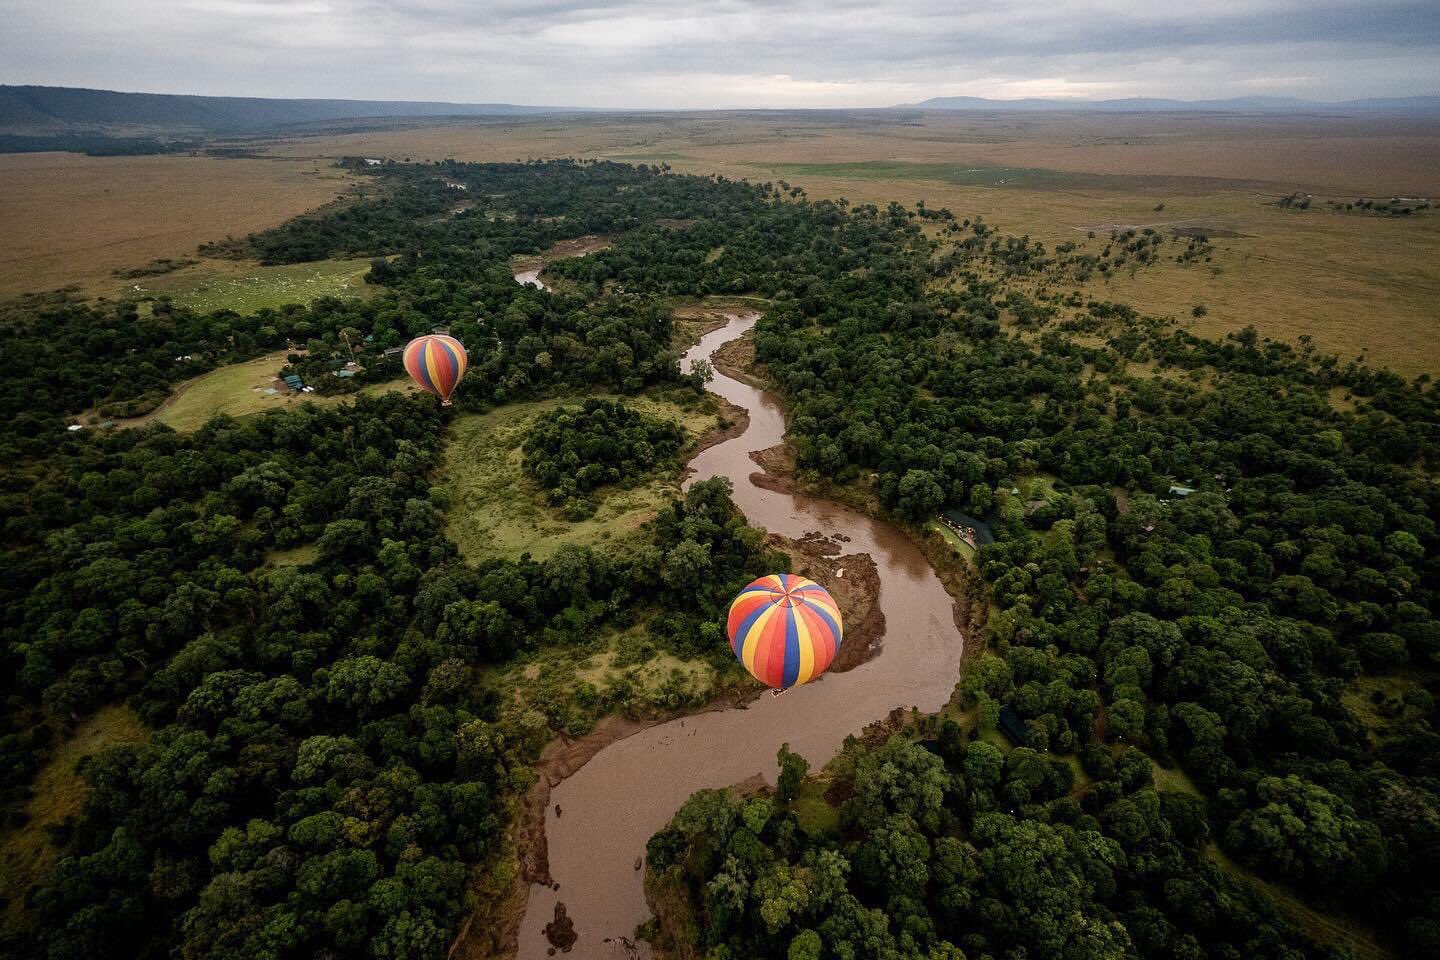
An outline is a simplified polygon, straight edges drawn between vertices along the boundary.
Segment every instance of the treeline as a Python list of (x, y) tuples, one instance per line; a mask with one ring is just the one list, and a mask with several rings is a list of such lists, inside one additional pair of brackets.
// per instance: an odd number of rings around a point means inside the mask
[(201, 148), (201, 143), (197, 141), (171, 141), (145, 137), (114, 137), (101, 134), (64, 134), (42, 135), (0, 134), (0, 153), (25, 153), (58, 151), (82, 153), (98, 157), (166, 154), (190, 152)]
[(654, 936), (665, 955), (721, 958), (782, 957), (791, 960), (894, 958), (951, 959), (1024, 956), (1084, 960), (1124, 957), (1293, 958), (1344, 955), (1311, 948), (1267, 901), (1239, 885), (1203, 851), (1210, 837), (1204, 802), (1188, 794), (1156, 791), (1150, 759), (1139, 751), (1087, 750), (1082, 790), (1069, 763), (1023, 746), (1006, 752), (986, 741), (972, 741), (950, 720), (919, 743), (900, 735), (878, 745), (851, 740), (832, 766), (825, 796), (840, 798), (837, 824), (822, 823), (794, 802), (805, 764), (783, 749), (776, 792), (741, 798), (722, 790), (697, 792), (647, 845), (647, 886), (666, 907)]

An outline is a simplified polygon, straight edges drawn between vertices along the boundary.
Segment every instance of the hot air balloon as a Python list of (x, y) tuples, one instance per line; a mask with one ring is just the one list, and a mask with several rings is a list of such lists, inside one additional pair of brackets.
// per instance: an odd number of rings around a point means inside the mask
[(457, 340), (447, 335), (426, 335), (414, 339), (406, 346), (403, 356), (405, 368), (415, 382), (422, 388), (439, 396), (446, 407), (451, 404), (450, 396), (467, 369), (468, 357), (463, 345)]
[(727, 628), (733, 652), (749, 672), (762, 683), (779, 692), (807, 682), (822, 674), (832, 663), (840, 647), (843, 631), (841, 615), (835, 600), (822, 586), (808, 579), (790, 574), (772, 574), (756, 580), (742, 590), (730, 606)]

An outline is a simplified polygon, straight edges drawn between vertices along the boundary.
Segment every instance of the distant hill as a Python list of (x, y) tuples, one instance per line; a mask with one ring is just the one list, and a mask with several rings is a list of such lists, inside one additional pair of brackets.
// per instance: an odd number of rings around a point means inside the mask
[(931, 98), (917, 103), (900, 105), (906, 108), (934, 110), (988, 112), (1019, 111), (1113, 112), (1191, 112), (1282, 113), (1327, 112), (1394, 114), (1440, 114), (1440, 96), (1362, 99), (1334, 102), (1311, 101), (1297, 98), (1257, 96), (1193, 101), (1158, 98), (1130, 98), (1093, 101), (1032, 98), (1004, 100), (960, 96)]
[(0, 132), (15, 134), (47, 134), (141, 128), (194, 132), (240, 132), (266, 130), (285, 125), (380, 118), (528, 115), (576, 109), (492, 103), (463, 103), (319, 99), (277, 99), (133, 93), (78, 88), (0, 85)]

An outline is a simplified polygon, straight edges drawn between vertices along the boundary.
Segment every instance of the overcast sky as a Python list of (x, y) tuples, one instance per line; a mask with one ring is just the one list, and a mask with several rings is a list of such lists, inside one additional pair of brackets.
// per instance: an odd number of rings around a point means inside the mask
[(0, 82), (219, 95), (485, 101), (556, 105), (671, 108), (884, 106), (942, 95), (1102, 98), (1137, 96), (1197, 98), (1268, 95), (1331, 99), (1440, 93), (1440, 0), (1181, 0), (988, 0), (974, 4), (958, 0), (721, 0), (700, 4), (675, 0), (119, 0), (0, 0)]

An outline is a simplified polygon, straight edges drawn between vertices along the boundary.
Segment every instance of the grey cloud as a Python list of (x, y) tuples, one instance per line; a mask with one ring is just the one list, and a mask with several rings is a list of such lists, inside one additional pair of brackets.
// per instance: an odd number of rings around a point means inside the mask
[(1214, 0), (1204, 5), (1170, 3), (1160, 6), (1115, 0), (1006, 0), (968, 7), (936, 0), (904, 3), (897, 0), (718, 0), (700, 7), (663, 0), (491, 0), (479, 3), (458, 0), (90, 0), (80, 6), (52, 0), (0, 0), (0, 80), (218, 94), (503, 101), (597, 106), (870, 106), (933, 95), (1146, 95), (1202, 98), (1259, 92), (1330, 99), (1436, 93), (1440, 86), (1440, 4), (1393, 0), (1374, 3), (1282, 0)]

